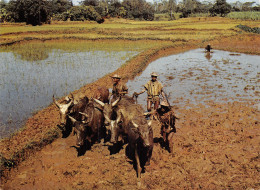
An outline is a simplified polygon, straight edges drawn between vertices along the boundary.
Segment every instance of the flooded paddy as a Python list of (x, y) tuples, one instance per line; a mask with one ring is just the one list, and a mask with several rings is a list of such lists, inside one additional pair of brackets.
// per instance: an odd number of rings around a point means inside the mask
[[(241, 54), (224, 51), (215, 50), (209, 54), (204, 52), (204, 49), (198, 49), (185, 52), (180, 54), (163, 57), (153, 62), (143, 71), (141, 75), (132, 80), (127, 83), (131, 95), (135, 91), (140, 92), (148, 80), (150, 80), (150, 73), (156, 71), (159, 75), (158, 79), (164, 86), (164, 90), (169, 96), (170, 104), (180, 106), (190, 104), (203, 104), (209, 101), (222, 102), (227, 102), (240, 101), (244, 102), (249, 101), (259, 101), (260, 89), (259, 83), (260, 81), (260, 56)], [(144, 105), (146, 105), (146, 94), (138, 96), (138, 101)]]
[(75, 90), (102, 77), (107, 74), (113, 72), (128, 60), (139, 52), (137, 49), (136, 51), (127, 49), (124, 51), (112, 48), (107, 49), (95, 47), (95, 52), (84, 48), (79, 51), (68, 51), (61, 49), (49, 49), (46, 51), (36, 51), (40, 48), (35, 48), (35, 51), (23, 52), (0, 52), (1, 61), (0, 66), (1, 67), (0, 74), (0, 138), (4, 137), (18, 129), (24, 125), (25, 120), (37, 111), (49, 105), (52, 101), (52, 95), (54, 94), (57, 98), (66, 95)]

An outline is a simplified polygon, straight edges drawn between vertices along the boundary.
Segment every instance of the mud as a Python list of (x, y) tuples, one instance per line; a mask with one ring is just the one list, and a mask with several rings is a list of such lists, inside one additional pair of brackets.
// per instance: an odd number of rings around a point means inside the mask
[[(172, 155), (162, 148), (158, 142), (155, 145), (150, 166), (147, 166), (142, 176), (140, 181), (137, 180), (135, 171), (131, 160), (126, 157), (125, 150), (126, 146), (118, 153), (110, 155), (109, 147), (101, 143), (94, 146), (82, 156), (78, 157), (75, 146), (76, 136), (71, 136), (65, 139), (58, 139), (53, 143), (47, 146), (41, 151), (36, 153), (27, 160), (21, 163), (19, 167), (11, 172), (9, 176), (10, 178), (3, 186), (4, 189), (135, 189), (138, 187), (142, 189), (251, 189), (255, 189), (259, 188), (259, 172), (260, 168), (259, 161), (259, 144), (260, 140), (259, 133), (259, 121), (256, 120), (259, 115), (259, 110), (252, 105), (248, 106), (238, 102), (228, 104), (212, 104), (205, 106), (201, 105), (192, 107), (190, 109), (180, 108), (177, 111), (181, 119), (176, 122), (177, 132), (174, 136), (174, 150)], [(158, 122), (153, 121), (153, 126), (156, 142), (160, 138)]]
[[(126, 155), (126, 145), (118, 153), (110, 155), (109, 146), (102, 143), (96, 144), (82, 156), (78, 156), (75, 146), (76, 137), (71, 135), (67, 138), (58, 138), (53, 143), (46, 146), (40, 151), (30, 153), (26, 160), (20, 163), (17, 167), (6, 173), (6, 178), (1, 178), (1, 188), (6, 189), (138, 189), (256, 189), (260, 189), (259, 164), (260, 141), (259, 132), (259, 104), (252, 99), (244, 103), (240, 102), (219, 103), (212, 101), (207, 104), (186, 104), (174, 108), (180, 119), (176, 122), (177, 132), (174, 136), (174, 150), (171, 154), (161, 147), (158, 123), (154, 120), (152, 125), (154, 130), (155, 145), (150, 166), (146, 167), (139, 182), (136, 177), (136, 173), (131, 160)], [(32, 118), (28, 120), (26, 129), (15, 135), (11, 139), (0, 142), (1, 152), (5, 157), (10, 158), (13, 152), (22, 148), (31, 141), (43, 138), (43, 134), (49, 130), (55, 128), (58, 121), (58, 114), (56, 108), (52, 105), (38, 113)], [(153, 49), (139, 55), (130, 63), (116, 71), (122, 75), (124, 80), (130, 79), (137, 75), (152, 61), (161, 56), (184, 51), (196, 46), (183, 46), (168, 48), (160, 50)], [(107, 82), (110, 76), (106, 76), (95, 83), (79, 89), (91, 96), (91, 92), (97, 85), (112, 84)], [(239, 53), (239, 45), (235, 51)], [(226, 48), (227, 44), (222, 45)]]

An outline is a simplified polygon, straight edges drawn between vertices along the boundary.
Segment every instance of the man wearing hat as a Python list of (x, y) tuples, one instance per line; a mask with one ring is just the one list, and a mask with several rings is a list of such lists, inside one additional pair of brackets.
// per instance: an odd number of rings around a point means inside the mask
[(128, 89), (126, 85), (127, 84), (123, 84), (120, 82), (121, 78), (118, 74), (116, 74), (112, 76), (113, 83), (112, 96), (113, 96), (112, 100), (116, 100), (118, 97), (123, 96), (128, 93)]
[(157, 80), (158, 74), (154, 72), (152, 72), (151, 75), (151, 80), (146, 83), (146, 85), (144, 85), (144, 89), (139, 93), (134, 93), (135, 96), (137, 96), (147, 91), (148, 98), (147, 101), (147, 111), (150, 113), (152, 104), (154, 104), (154, 109), (156, 110), (158, 109), (160, 104), (160, 100), (159, 95), (161, 94), (165, 100), (165, 95), (163, 91), (163, 87), (161, 83)]

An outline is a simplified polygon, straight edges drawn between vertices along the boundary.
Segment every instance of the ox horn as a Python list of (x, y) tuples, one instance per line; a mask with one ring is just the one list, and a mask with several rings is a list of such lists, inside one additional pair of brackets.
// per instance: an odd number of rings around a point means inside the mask
[(157, 113), (156, 112), (156, 110), (152, 110), (154, 111), (147, 112), (142, 115), (147, 116)]
[(74, 118), (70, 116), (68, 116), (73, 123), (75, 123), (77, 120)]
[(53, 94), (53, 101), (58, 108), (62, 107), (60, 106), (62, 105), (58, 103), (55, 98)]
[(68, 104), (67, 104), (69, 108), (71, 106), (74, 101), (73, 100), (72, 98)]
[(138, 126), (133, 120), (132, 122), (135, 128), (138, 128)]
[(101, 101), (94, 98), (94, 101), (99, 104), (103, 107), (106, 105)]
[(116, 106), (117, 104), (121, 99), (121, 98), (120, 96), (117, 100), (112, 103), (112, 107)]
[(116, 121), (117, 121), (118, 124), (120, 122), (122, 117), (122, 113), (120, 112), (118, 117)]
[(88, 114), (81, 112), (79, 112), (80, 114), (88, 118), (90, 116)]
[(148, 126), (151, 126), (152, 125), (152, 121), (151, 119), (148, 123)]
[(151, 112), (147, 112), (142, 115), (146, 116), (151, 115)]

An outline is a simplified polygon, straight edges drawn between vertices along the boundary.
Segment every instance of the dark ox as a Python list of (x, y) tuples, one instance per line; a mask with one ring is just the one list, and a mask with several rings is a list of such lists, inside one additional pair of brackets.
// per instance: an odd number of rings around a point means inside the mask
[[(78, 113), (80, 112), (84, 112), (85, 108), (89, 101), (89, 100), (84, 94), (80, 93), (76, 94), (77, 95), (70, 94), (71, 97), (67, 96), (65, 99), (66, 101), (67, 102), (62, 104), (57, 102), (53, 94), (53, 101), (58, 108), (59, 108), (60, 118), (60, 126), (64, 129), (72, 129), (72, 126), (69, 125), (71, 124), (70, 121), (71, 121), (68, 117), (68, 115), (72, 116), (73, 118), (77, 120), (81, 120), (82, 115)], [(109, 91), (107, 88), (103, 87), (98, 87), (95, 91), (93, 97), (99, 100), (106, 102), (108, 102), (109, 92)]]
[(151, 120), (148, 124), (146, 119), (142, 116), (140, 116), (133, 118), (128, 124), (126, 128), (127, 128), (127, 135), (129, 143), (129, 147), (132, 152), (134, 152), (137, 169), (137, 177), (140, 178), (141, 176), (141, 172), (145, 165), (150, 165), (150, 160), (152, 155), (153, 147), (153, 131), (151, 125)]
[(59, 126), (65, 131), (71, 131), (72, 129), (71, 123), (69, 117), (68, 119), (68, 115), (70, 115), (74, 117), (75, 119), (80, 120), (82, 116), (78, 113), (84, 111), (86, 106), (89, 101), (89, 99), (85, 96), (75, 99), (71, 93), (72, 98), (66, 97), (67, 100), (66, 103), (62, 103), (62, 104), (56, 101), (56, 100), (53, 94), (53, 100), (54, 104), (58, 107), (60, 115), (60, 122)]
[(105, 119), (105, 125), (107, 126), (111, 124), (111, 121), (115, 120), (117, 117), (117, 111), (122, 107), (126, 107), (135, 103), (134, 99), (132, 97), (126, 96), (124, 96), (117, 99), (113, 102), (109, 104), (110, 103), (103, 102), (99, 100), (95, 99), (93, 100), (96, 102), (100, 105), (104, 115)]
[(110, 142), (113, 143), (117, 143), (118, 141), (118, 137), (121, 136), (127, 136), (128, 130), (128, 125), (132, 119), (138, 116), (143, 116), (144, 110), (142, 106), (138, 104), (123, 104), (119, 106), (119, 107), (116, 111), (116, 116), (117, 116), (115, 120), (111, 120), (110, 124), (111, 136)]
[(94, 93), (93, 99), (94, 98), (105, 103), (108, 103), (109, 101), (109, 90), (105, 87), (98, 87), (96, 91)]
[[(82, 117), (80, 119), (72, 118), (71, 119), (75, 125), (75, 131), (77, 136), (77, 140), (76, 144), (79, 146), (83, 146), (87, 138), (88, 142), (92, 143), (96, 141), (96, 138), (104, 137), (105, 129), (103, 128), (104, 124), (104, 119), (102, 111), (98, 104), (97, 104), (92, 101), (91, 101), (86, 105), (84, 110), (79, 112), (79, 113)], [(103, 87), (99, 87), (94, 93), (93, 97), (99, 100), (100, 101), (108, 102), (109, 92), (108, 88)]]
[(91, 144), (93, 144), (98, 138), (103, 137), (104, 137), (105, 132), (104, 125), (104, 119), (102, 111), (91, 101), (87, 105), (84, 111), (79, 113), (83, 116), (81, 120), (77, 120), (71, 117), (70, 118), (74, 124), (75, 126), (76, 137), (77, 137), (76, 145), (81, 147), (85, 144), (85, 140), (86, 140)]

